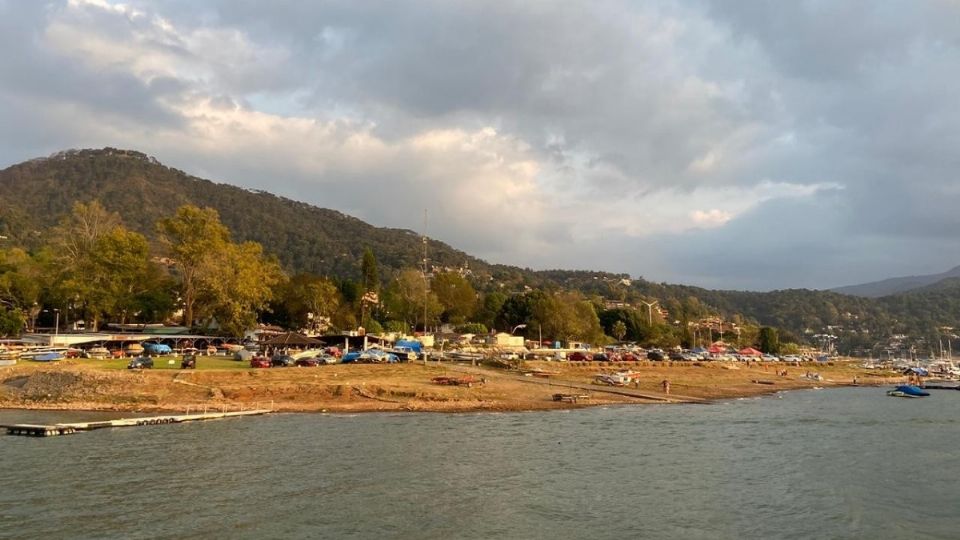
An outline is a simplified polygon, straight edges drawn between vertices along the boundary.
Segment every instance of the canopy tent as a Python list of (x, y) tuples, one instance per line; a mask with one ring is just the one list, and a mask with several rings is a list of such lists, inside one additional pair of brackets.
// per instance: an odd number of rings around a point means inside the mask
[(738, 351), (738, 355), (749, 356), (762, 356), (763, 353), (760, 351), (751, 347), (746, 347)]
[(708, 348), (708, 352), (711, 354), (722, 354), (727, 352), (727, 348), (726, 345), (715, 343)]
[(293, 332), (287, 332), (272, 337), (269, 339), (260, 343), (263, 346), (280, 346), (284, 347), (291, 346), (325, 346), (326, 343), (317, 339)]
[(923, 376), (929, 376), (929, 372), (927, 369), (919, 367), (911, 367), (904, 370), (903, 374), (907, 375), (908, 374), (913, 374)]

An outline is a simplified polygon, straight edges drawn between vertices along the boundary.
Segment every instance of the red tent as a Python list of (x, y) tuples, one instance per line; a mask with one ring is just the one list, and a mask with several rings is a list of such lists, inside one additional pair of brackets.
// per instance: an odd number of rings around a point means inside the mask
[(758, 350), (751, 347), (747, 347), (738, 351), (738, 354), (744, 356), (762, 356), (762, 352)]
[(727, 352), (727, 348), (725, 345), (718, 343), (713, 343), (708, 349), (709, 354), (722, 354)]

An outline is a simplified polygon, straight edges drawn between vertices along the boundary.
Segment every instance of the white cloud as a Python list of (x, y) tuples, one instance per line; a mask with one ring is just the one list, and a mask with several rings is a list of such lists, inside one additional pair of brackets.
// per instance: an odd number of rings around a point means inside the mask
[[(949, 6), (879, 8), (866, 3), (855, 10), (817, 3), (782, 7), (662, 1), (639, 4), (567, 2), (555, 6), (521, 2), (376, 5), (350, 2), (258, 4), (71, 0), (44, 7), (0, 3), (0, 45), (22, 54), (0, 56), (0, 129), (11, 143), (0, 148), (0, 158), (12, 162), (67, 147), (117, 146), (138, 148), (188, 172), (338, 208), (379, 225), (419, 228), (422, 208), (431, 208), (431, 235), (497, 262), (543, 266), (594, 267), (683, 280), (684, 257), (658, 243), (665, 237), (681, 240), (708, 235), (721, 254), (740, 244), (744, 231), (761, 231), (800, 246), (807, 235), (805, 214), (770, 227), (769, 208), (838, 213), (815, 218), (834, 225), (852, 253), (877, 234), (922, 238), (953, 230), (960, 193), (955, 187), (953, 150), (960, 141), (952, 67), (960, 58)], [(849, 272), (869, 258), (807, 246), (822, 253), (821, 265)], [(789, 268), (777, 276), (786, 283), (809, 274)], [(744, 281), (766, 279), (754, 266), (744, 265)], [(616, 246), (616, 256), (597, 251), (600, 246)]]

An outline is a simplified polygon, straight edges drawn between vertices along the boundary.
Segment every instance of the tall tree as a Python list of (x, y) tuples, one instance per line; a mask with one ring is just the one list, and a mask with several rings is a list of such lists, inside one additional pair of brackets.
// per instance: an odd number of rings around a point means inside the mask
[(778, 329), (771, 327), (761, 327), (759, 334), (759, 347), (762, 352), (770, 354), (775, 354), (779, 353), (780, 345)]
[(225, 252), (230, 241), (229, 231), (220, 221), (217, 211), (211, 208), (200, 208), (190, 205), (186, 205), (179, 208), (174, 216), (158, 220), (157, 229), (163, 243), (179, 274), (182, 300), (184, 309), (183, 324), (188, 327), (193, 325), (198, 293), (203, 282), (215, 278), (217, 272), (221, 270), (220, 265), (215, 264), (223, 259), (215, 256)]
[(341, 293), (336, 284), (329, 279), (311, 274), (302, 273), (294, 276), (280, 285), (275, 293), (272, 310), (275, 320), (290, 328), (304, 328), (312, 325), (321, 331), (320, 321), (332, 318), (337, 312), (341, 304)]
[(74, 202), (71, 213), (60, 220), (60, 224), (52, 231), (52, 242), (57, 252), (69, 260), (78, 261), (89, 255), (98, 239), (103, 235), (115, 229), (121, 222), (119, 214), (107, 211), (99, 201), (95, 200), (88, 203)]
[(427, 304), (427, 320), (424, 324), (424, 328), (436, 320), (442, 311), (442, 307), (439, 302), (435, 293), (426, 289), (426, 284), (420, 271), (412, 269), (407, 269), (400, 272), (399, 276), (390, 284), (389, 289), (385, 294), (387, 314), (390, 319), (403, 321), (407, 327), (423, 322), (424, 306), (425, 299)]
[(495, 327), (498, 314), (508, 297), (504, 294), (498, 291), (492, 291), (484, 296), (477, 313), (474, 318), (478, 322), (483, 324), (487, 327), (491, 329)]
[(371, 249), (369, 247), (365, 249), (362, 259), (361, 268), (363, 293), (360, 302), (361, 325), (365, 327), (370, 327), (372, 321), (369, 315), (380, 303), (379, 291), (380, 287), (380, 281), (379, 272), (377, 266), (377, 261)]
[(264, 255), (261, 244), (253, 242), (245, 242), (241, 244), (227, 243), (220, 252), (211, 254), (212, 264), (219, 270), (209, 275), (202, 276), (203, 292), (202, 296), (211, 315), (215, 316), (223, 332), (232, 335), (239, 335), (256, 324), (256, 312), (265, 308), (272, 296), (273, 288), (282, 278), (282, 272), (278, 263), (274, 257)]
[(363, 253), (361, 265), (362, 283), (364, 293), (378, 293), (380, 288), (380, 279), (377, 260), (372, 250), (368, 246)]
[(455, 272), (440, 272), (433, 278), (432, 289), (443, 308), (441, 316), (441, 321), (456, 324), (462, 324), (473, 314), (476, 304), (476, 292), (466, 278)]
[(143, 295), (158, 285), (159, 274), (149, 259), (149, 244), (144, 236), (123, 227), (117, 214), (106, 211), (96, 200), (88, 204), (75, 203), (71, 213), (62, 219), (59, 226), (54, 229), (46, 252), (50, 254), (52, 265), (50, 275), (54, 280), (48, 291), (48, 299), (61, 306), (77, 307), (95, 330), (103, 319), (125, 320), (127, 315), (133, 315), (142, 311), (140, 303)]

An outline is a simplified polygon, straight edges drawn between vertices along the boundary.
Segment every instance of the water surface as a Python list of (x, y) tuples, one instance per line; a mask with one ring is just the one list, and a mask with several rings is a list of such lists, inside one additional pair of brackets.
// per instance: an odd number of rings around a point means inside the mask
[[(0, 538), (19, 538), (693, 538), (957, 538), (960, 533), (960, 459), (960, 392), (939, 391), (929, 398), (911, 400), (886, 397), (880, 388), (790, 392), (777, 396), (699, 405), (628, 406), (556, 412), (493, 414), (378, 414), (344, 415), (288, 414), (189, 424), (113, 429), (45, 439), (0, 436), (4, 472), (0, 494)], [(0, 422), (79, 419), (63, 413), (0, 411)]]

